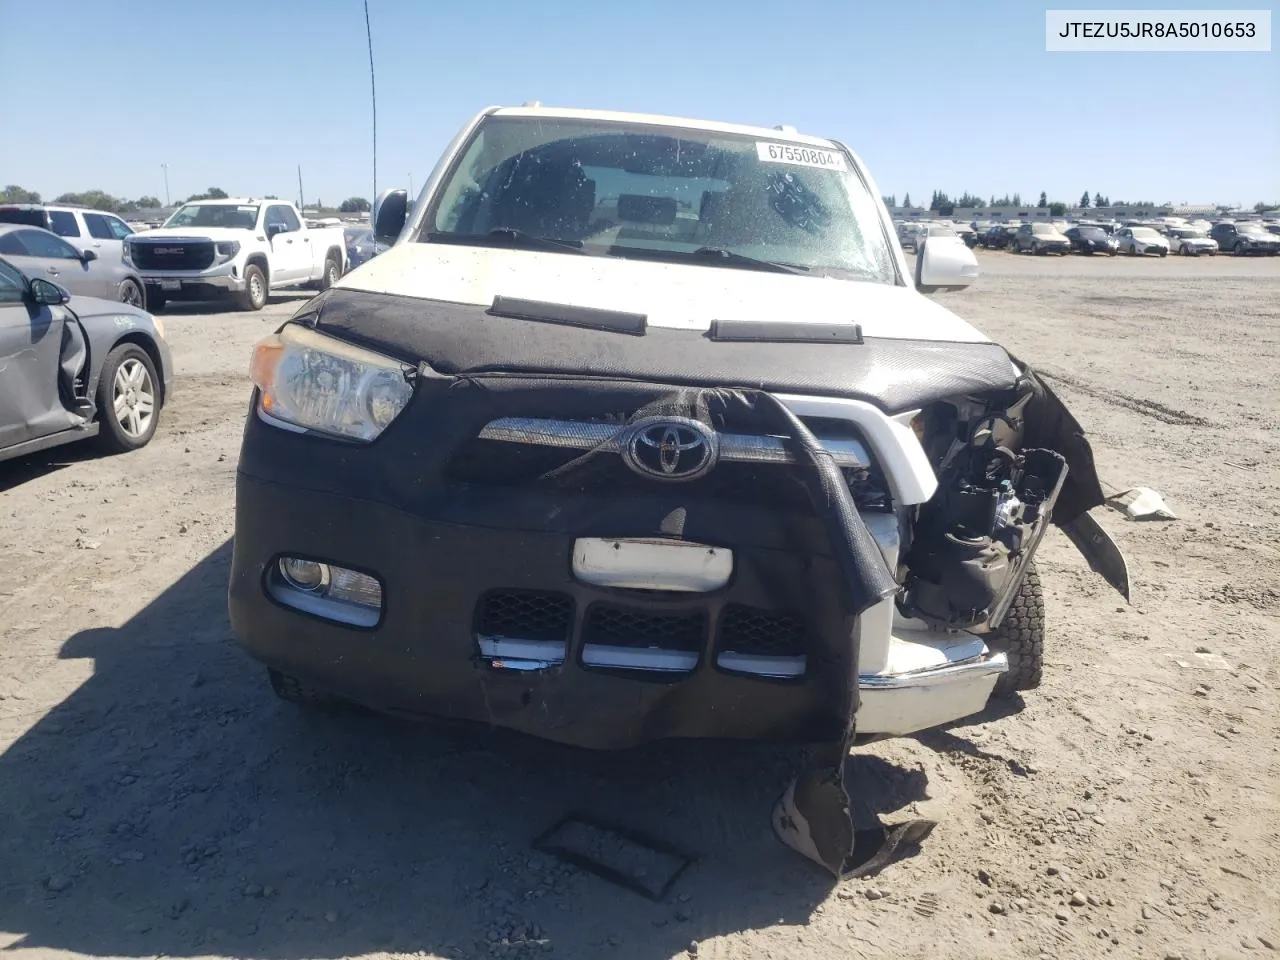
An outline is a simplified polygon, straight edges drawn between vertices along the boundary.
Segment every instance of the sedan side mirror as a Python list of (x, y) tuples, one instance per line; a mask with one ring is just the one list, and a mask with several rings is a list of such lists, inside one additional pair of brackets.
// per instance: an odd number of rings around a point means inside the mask
[(71, 298), (69, 291), (57, 284), (42, 278), (35, 278), (30, 281), (29, 291), (32, 301), (38, 305), (53, 306), (67, 303)]
[(80, 252), (80, 257), (81, 261), (86, 264), (99, 258), (97, 254), (93, 249), (87, 249)]
[(391, 189), (383, 192), (376, 198), (372, 217), (375, 236), (378, 241), (389, 245), (394, 243), (404, 228), (408, 211), (408, 192), (403, 189)]
[(922, 293), (932, 293), (940, 291), (954, 291), (964, 289), (975, 281), (978, 275), (978, 265), (975, 255), (958, 237), (930, 237), (921, 240), (916, 258), (915, 286)]

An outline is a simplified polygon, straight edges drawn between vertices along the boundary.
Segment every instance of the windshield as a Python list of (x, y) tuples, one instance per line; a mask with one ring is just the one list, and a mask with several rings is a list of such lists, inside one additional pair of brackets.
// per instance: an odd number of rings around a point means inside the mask
[(259, 207), (255, 205), (216, 204), (191, 203), (183, 206), (172, 215), (165, 224), (166, 227), (182, 227), (193, 226), (253, 229), (256, 224)]
[(1174, 231), (1177, 237), (1184, 239), (1191, 239), (1206, 238), (1207, 234), (1204, 230), (1184, 228)]
[(1238, 232), (1242, 233), (1257, 234), (1263, 234), (1268, 233), (1260, 223), (1242, 223), (1237, 225)]
[(1155, 229), (1143, 227), (1136, 227), (1131, 230), (1133, 236), (1137, 238), (1148, 239), (1154, 239), (1160, 236)]
[(1080, 236), (1093, 239), (1108, 237), (1105, 231), (1098, 227), (1081, 227), (1077, 229)]
[(839, 150), (753, 139), (746, 136), (632, 123), (568, 119), (489, 117), (481, 124), (427, 212), (420, 242), (485, 242), (493, 231), (545, 241), (544, 248), (616, 257), (632, 257), (725, 266), (748, 265), (744, 258), (794, 268), (808, 274), (895, 283), (894, 261), (872, 197)]
[(1055, 227), (1049, 224), (1033, 224), (1031, 227), (1033, 235), (1048, 235), (1056, 233), (1057, 231)]

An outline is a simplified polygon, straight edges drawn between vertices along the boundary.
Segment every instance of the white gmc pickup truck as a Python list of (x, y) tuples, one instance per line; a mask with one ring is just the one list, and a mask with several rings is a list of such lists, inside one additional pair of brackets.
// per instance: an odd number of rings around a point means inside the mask
[(342, 227), (308, 229), (292, 203), (251, 199), (225, 199), (190, 202), (179, 208), (161, 228), (129, 237), (122, 250), (125, 262), (134, 266), (146, 284), (148, 309), (158, 311), (169, 300), (206, 300), (233, 297), (243, 310), (260, 310), (266, 303), (271, 290), (316, 283), (322, 291), (333, 285), (348, 268)]

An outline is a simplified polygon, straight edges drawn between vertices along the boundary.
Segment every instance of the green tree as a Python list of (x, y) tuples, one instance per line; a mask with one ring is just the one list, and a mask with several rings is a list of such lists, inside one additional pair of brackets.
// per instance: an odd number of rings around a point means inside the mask
[(1093, 203), (1094, 207), (1102, 207), (1107, 205), (1106, 197), (1105, 199), (1100, 192), (1094, 195)]
[(982, 208), (986, 206), (986, 201), (979, 196), (971, 194), (967, 191), (954, 201), (956, 206), (962, 208)]
[(882, 196), (882, 201), (886, 207), (891, 208), (896, 207), (896, 197), (892, 194), (887, 196)]
[(153, 209), (162, 207), (163, 205), (159, 199), (153, 196), (148, 195), (139, 198), (133, 202), (133, 206), (138, 209)]
[(955, 204), (944, 191), (934, 191), (929, 209), (943, 216), (949, 216), (954, 210)]
[(6, 185), (0, 192), (0, 203), (33, 203), (37, 204), (41, 202), (41, 196), (38, 192), (29, 190), (17, 185)]
[(108, 194), (98, 188), (81, 192), (69, 192), (61, 194), (53, 201), (56, 203), (82, 207), (110, 212), (121, 212), (130, 207), (127, 201)]
[(1022, 201), (1020, 193), (1015, 192), (1012, 196), (1011, 201), (1011, 205), (1016, 206), (1022, 206)]
[(1065, 216), (1067, 208), (1065, 203), (1056, 201), (1049, 204), (1048, 207), (1050, 215), (1057, 217)]
[(189, 196), (185, 202), (191, 202), (210, 199), (227, 199), (228, 195), (225, 191), (217, 187), (210, 187), (205, 192), (196, 194)]
[(903, 207), (910, 208), (911, 206), (911, 202), (909, 192), (904, 195)]
[(339, 207), (339, 211), (345, 213), (356, 213), (369, 211), (371, 207), (369, 201), (361, 197), (351, 197), (341, 203)]
[(1087, 209), (1090, 205), (1090, 196), (1087, 189), (1082, 195), (1079, 205), (1082, 209)]
[(1040, 208), (1044, 208), (1048, 206), (1047, 196), (1046, 192), (1042, 191), (1040, 195), (1039, 200), (1037, 206)]
[(1272, 203), (1260, 202), (1254, 205), (1253, 209), (1256, 214), (1260, 214), (1267, 211), (1280, 208), (1280, 203)]

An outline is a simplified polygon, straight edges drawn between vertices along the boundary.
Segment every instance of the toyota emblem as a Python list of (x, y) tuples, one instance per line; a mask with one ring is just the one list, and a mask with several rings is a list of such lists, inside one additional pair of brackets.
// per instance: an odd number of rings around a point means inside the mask
[(686, 418), (669, 418), (655, 417), (637, 421), (626, 432), (622, 446), (622, 455), (628, 466), (638, 474), (652, 479), (674, 481), (688, 481), (703, 476), (714, 467), (718, 458), (718, 434), (699, 421)]

